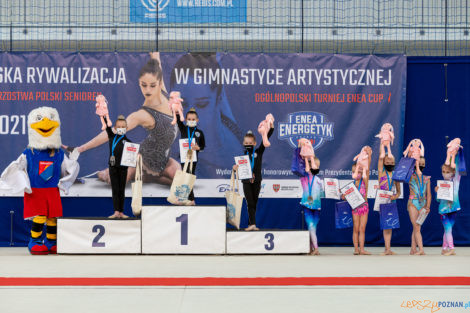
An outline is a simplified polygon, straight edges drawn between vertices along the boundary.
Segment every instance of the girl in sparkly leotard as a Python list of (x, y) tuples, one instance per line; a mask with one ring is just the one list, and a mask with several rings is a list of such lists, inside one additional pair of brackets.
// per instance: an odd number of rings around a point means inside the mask
[[(144, 66), (141, 70), (139, 76), (139, 84), (141, 91), (145, 98), (142, 108), (127, 117), (128, 131), (140, 126), (146, 129), (148, 133), (147, 137), (142, 143), (140, 151), (143, 157), (144, 175), (146, 179), (164, 184), (171, 184), (176, 171), (181, 168), (179, 163), (175, 160), (169, 157), (170, 149), (173, 142), (176, 138), (177, 130), (176, 125), (171, 125), (172, 116), (167, 103), (167, 99), (164, 94), (165, 90), (158, 53), (152, 53), (151, 58)], [(106, 142), (108, 139), (105, 132), (103, 132), (85, 144), (79, 147), (78, 151), (82, 152), (96, 147)], [(99, 172), (98, 176), (102, 180), (109, 181), (109, 175), (107, 170)], [(134, 177), (135, 172), (135, 168), (129, 168), (128, 176), (128, 180)]]

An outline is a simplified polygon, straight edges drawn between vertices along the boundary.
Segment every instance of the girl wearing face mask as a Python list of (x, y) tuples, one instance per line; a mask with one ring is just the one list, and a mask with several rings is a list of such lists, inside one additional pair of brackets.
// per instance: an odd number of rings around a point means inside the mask
[[(423, 209), (429, 213), (431, 203), (430, 176), (425, 176), (422, 172), (425, 167), (425, 158), (421, 157), (419, 161), (419, 167), (421, 174), (414, 173), (411, 177), (409, 184), (410, 191), (409, 200), (407, 205), (410, 219), (413, 226), (410, 255), (425, 255), (423, 247), (422, 236), (420, 231), (422, 226), (416, 223), (419, 215), (419, 211)], [(416, 246), (418, 246), (419, 251), (416, 251)]]
[[(262, 177), (261, 173), (262, 165), (262, 159), (265, 148), (262, 141), (259, 147), (255, 149), (256, 143), (256, 139), (254, 135), (251, 131), (248, 131), (243, 140), (244, 152), (249, 157), (253, 175), (253, 179), (248, 179), (242, 180), (244, 193), (247, 203), (249, 219), (248, 227), (245, 229), (246, 231), (259, 230), (256, 226), (256, 209), (259, 196), (261, 189), (261, 185)], [(267, 134), (268, 138), (273, 134), (274, 128), (272, 127)], [(234, 170), (237, 170), (238, 165), (234, 165)]]
[[(182, 140), (188, 138), (190, 144), (189, 148), (197, 154), (197, 158), (199, 161), (199, 152), (204, 150), (205, 146), (205, 141), (204, 134), (201, 129), (198, 128), (197, 125), (199, 121), (198, 115), (195, 109), (191, 108), (186, 114), (186, 127), (180, 120), (178, 112), (177, 115), (177, 121)], [(192, 189), (187, 200), (191, 201), (190, 205), (195, 205), (194, 193)], [(195, 174), (197, 162), (193, 162), (192, 173), (188, 165), (187, 173)], [(194, 137), (195, 144), (191, 146), (191, 142)], [(184, 163), (181, 163), (182, 167), (184, 166)]]
[(121, 166), (121, 160), (125, 142), (131, 142), (126, 136), (127, 126), (125, 116), (119, 115), (115, 125), (116, 133), (114, 133), (110, 126), (106, 126), (106, 132), (108, 136), (110, 155), (108, 163), (109, 167), (109, 173), (111, 182), (113, 205), (115, 211), (113, 215), (109, 216), (109, 218), (128, 218), (124, 213), (123, 215), (125, 195), (125, 190), (128, 167), (126, 166)]
[(310, 255), (320, 255), (318, 246), (318, 242), (316, 232), (317, 225), (320, 217), (321, 203), (321, 197), (324, 197), (324, 189), (323, 180), (318, 176), (320, 165), (320, 161), (316, 156), (313, 161), (317, 164), (317, 169), (311, 169), (307, 176), (301, 177), (300, 180), (303, 191), (302, 198), (300, 203), (304, 208), (305, 221), (307, 225), (310, 235)]
[[(394, 195), (391, 197), (391, 201), (394, 202), (399, 198), (401, 192), (399, 183), (392, 180), (393, 173), (395, 166), (395, 160), (392, 154), (388, 155), (383, 154), (379, 157), (378, 164), (378, 181), (380, 190), (394, 191)], [(383, 234), (385, 246), (385, 251), (380, 255), (392, 255), (396, 254), (391, 250), (391, 245), (392, 229), (384, 229)], [(381, 152), (384, 147), (381, 143)], [(383, 155), (385, 157), (380, 157)]]
[[(461, 210), (458, 194), (461, 176), (458, 170), (460, 161), (457, 154), (455, 158), (456, 167), (455, 169), (448, 165), (442, 165), (441, 169), (443, 178), (446, 180), (452, 181), (454, 190), (453, 201), (449, 201), (443, 200), (438, 199), (439, 205), (438, 209), (444, 229), (443, 242), (442, 250), (441, 254), (447, 256), (451, 255), (455, 255), (455, 253), (453, 241), (452, 228), (455, 222), (457, 211)], [(435, 188), (436, 193), (438, 190), (438, 185)]]

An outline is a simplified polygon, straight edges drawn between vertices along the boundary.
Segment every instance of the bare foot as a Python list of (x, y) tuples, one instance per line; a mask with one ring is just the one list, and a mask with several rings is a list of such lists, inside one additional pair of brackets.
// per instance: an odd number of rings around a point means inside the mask
[(313, 255), (318, 255), (316, 256), (320, 255), (319, 249), (318, 248), (313, 251)]
[(361, 250), (363, 251), (360, 251), (360, 255), (371, 255), (371, 253), (365, 250)]
[(411, 249), (410, 251), (410, 255), (415, 255), (416, 254), (416, 250), (415, 249)]
[(125, 218), (123, 219), (128, 218), (130, 217), (126, 215), (121, 212), (120, 212), (119, 217), (121, 218)]
[(250, 231), (254, 230), (256, 226), (254, 225), (250, 225), (244, 230), (246, 231)]
[(112, 219), (116, 218), (119, 218), (120, 216), (120, 212), (116, 211), (115, 211), (113, 215), (112, 215), (107, 218), (114, 218)]
[(355, 250), (353, 254), (354, 255), (359, 255), (360, 254), (359, 250)]
[(424, 251), (422, 250), (418, 252), (414, 255), (426, 255)]
[(110, 182), (109, 169), (106, 169), (99, 171), (97, 174), (99, 180), (107, 183), (110, 184)]
[(441, 254), (441, 255), (445, 255), (446, 254), (448, 250), (446, 249), (442, 249)]
[(455, 250), (453, 249), (451, 249), (449, 250), (443, 254), (446, 256), (455, 255)]

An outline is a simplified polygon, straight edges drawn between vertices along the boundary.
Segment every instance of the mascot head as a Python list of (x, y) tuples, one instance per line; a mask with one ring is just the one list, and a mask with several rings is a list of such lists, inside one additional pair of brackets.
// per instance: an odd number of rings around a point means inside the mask
[(55, 108), (47, 107), (40, 107), (31, 111), (28, 116), (28, 132), (29, 142), (28, 147), (40, 150), (49, 149), (58, 149), (61, 147), (60, 122), (59, 114)]

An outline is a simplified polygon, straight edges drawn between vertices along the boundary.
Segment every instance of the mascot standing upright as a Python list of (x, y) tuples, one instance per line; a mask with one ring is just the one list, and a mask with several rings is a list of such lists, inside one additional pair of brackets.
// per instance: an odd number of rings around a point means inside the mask
[[(31, 111), (28, 116), (28, 132), (29, 142), (27, 147), (17, 160), (13, 162), (5, 169), (0, 178), (0, 188), (5, 189), (14, 194), (24, 191), (24, 218), (32, 221), (31, 236), (28, 246), (30, 253), (35, 255), (56, 254), (57, 250), (56, 242), (57, 238), (57, 217), (62, 217), (62, 207), (59, 188), (66, 193), (77, 177), (79, 170), (79, 166), (77, 161), (79, 153), (75, 150), (67, 157), (61, 147), (60, 122), (59, 115), (56, 109), (49, 107), (41, 107)], [(42, 240), (43, 225), (46, 224), (46, 238)]]

